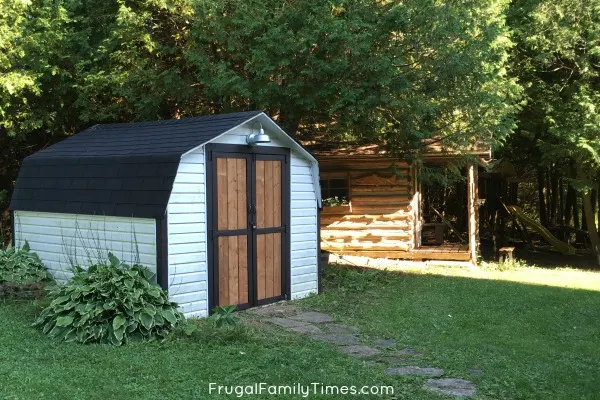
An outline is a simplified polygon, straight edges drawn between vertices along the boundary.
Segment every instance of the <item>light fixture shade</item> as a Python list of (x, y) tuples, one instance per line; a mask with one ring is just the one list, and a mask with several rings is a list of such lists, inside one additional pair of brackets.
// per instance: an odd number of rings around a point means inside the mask
[(270, 143), (271, 141), (270, 137), (266, 134), (261, 126), (257, 133), (251, 133), (251, 134), (247, 136), (247, 144), (251, 146), (254, 146), (258, 144), (266, 143)]

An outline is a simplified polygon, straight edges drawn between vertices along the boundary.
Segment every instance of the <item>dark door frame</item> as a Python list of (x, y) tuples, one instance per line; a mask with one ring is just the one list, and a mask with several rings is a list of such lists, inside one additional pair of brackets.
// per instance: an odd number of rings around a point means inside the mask
[[(215, 177), (216, 169), (214, 160), (219, 156), (233, 156), (238, 155), (249, 160), (246, 173), (247, 179), (246, 185), (248, 205), (248, 229), (239, 230), (241, 234), (247, 232), (249, 240), (248, 245), (248, 285), (249, 307), (291, 298), (291, 235), (290, 231), (291, 219), (290, 210), (291, 192), (290, 149), (286, 148), (262, 146), (253, 147), (240, 145), (214, 144), (207, 144), (205, 150), (207, 203), (206, 207), (207, 217), (207, 236), (208, 298), (209, 314), (218, 303), (219, 286), (217, 257), (218, 251), (218, 237), (217, 233), (218, 219), (217, 210), (218, 196)], [(256, 262), (256, 236), (274, 230), (281, 231), (276, 228), (255, 229), (250, 227), (254, 220), (256, 198), (255, 183), (256, 175), (255, 171), (257, 158), (262, 160), (271, 159), (283, 159), (282, 169), (282, 296), (271, 299), (257, 301)]]

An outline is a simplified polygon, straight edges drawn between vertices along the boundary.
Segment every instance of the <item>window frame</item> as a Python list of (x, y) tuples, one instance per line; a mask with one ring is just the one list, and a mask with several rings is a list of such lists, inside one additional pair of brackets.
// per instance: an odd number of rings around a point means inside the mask
[(325, 181), (329, 182), (337, 179), (343, 179), (345, 182), (345, 187), (341, 188), (335, 188), (335, 190), (345, 189), (347, 194), (345, 197), (348, 204), (346, 204), (335, 206), (328, 206), (323, 203), (323, 210), (329, 210), (336, 209), (347, 210), (347, 209), (351, 210), (351, 199), (350, 195), (351, 191), (350, 180), (350, 172), (325, 172), (321, 174), (320, 179), (321, 193), (320, 193), (322, 201), (335, 196), (331, 196), (331, 189), (329, 183), (325, 189), (323, 182)]

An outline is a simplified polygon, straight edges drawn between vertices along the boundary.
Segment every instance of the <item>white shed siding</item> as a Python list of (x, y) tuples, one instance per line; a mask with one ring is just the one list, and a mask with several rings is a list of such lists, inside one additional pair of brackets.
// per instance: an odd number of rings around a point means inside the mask
[(206, 196), (204, 154), (203, 148), (199, 148), (182, 157), (174, 183), (168, 206), (168, 240), (169, 296), (171, 300), (179, 303), (180, 309), (187, 317), (208, 315), (207, 254)]
[(39, 255), (44, 264), (58, 281), (64, 281), (71, 276), (70, 267), (75, 263), (84, 267), (97, 262), (99, 257), (105, 259), (110, 251), (122, 261), (130, 264), (139, 262), (156, 273), (156, 225), (154, 219), (127, 218), (121, 217), (50, 213), (25, 211), (15, 211), (15, 240), (17, 245), (21, 246), (27, 241), (33, 251)]
[(318, 289), (318, 241), (317, 232), (319, 228), (317, 218), (317, 194), (313, 183), (306, 184), (307, 179), (311, 182), (313, 171), (310, 161), (303, 158), (292, 152), (291, 163), (291, 289), (292, 299), (302, 298), (312, 293), (316, 293)]
[[(313, 170), (309, 161), (293, 150), (291, 156), (291, 246), (291, 294), (292, 300), (305, 297), (318, 291), (318, 254), (317, 231), (318, 227), (317, 220), (317, 196), (314, 182), (319, 180), (313, 178)], [(247, 136), (251, 133), (251, 125), (237, 128), (216, 139), (213, 143), (245, 145)], [(267, 131), (273, 140), (266, 146), (274, 146), (281, 147), (282, 143), (275, 138), (273, 132)]]

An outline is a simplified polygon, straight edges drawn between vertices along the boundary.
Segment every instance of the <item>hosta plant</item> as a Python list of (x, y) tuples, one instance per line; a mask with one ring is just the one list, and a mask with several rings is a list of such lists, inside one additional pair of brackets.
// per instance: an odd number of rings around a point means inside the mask
[(29, 243), (25, 243), (21, 248), (14, 247), (8, 248), (4, 250), (0, 249), (0, 284), (29, 285), (53, 281), (52, 277), (45, 268), (37, 254), (30, 251)]
[(230, 305), (224, 306), (218, 306), (213, 310), (213, 314), (211, 318), (214, 322), (215, 326), (219, 328), (225, 326), (235, 327), (238, 322), (238, 318), (235, 314), (236, 306)]
[(34, 324), (42, 329), (45, 334), (68, 342), (95, 343), (108, 343), (119, 346), (131, 338), (137, 337), (147, 339), (163, 338), (185, 318), (177, 309), (177, 304), (169, 301), (167, 293), (150, 280), (155, 276), (149, 269), (140, 265), (129, 266), (119, 261), (112, 253), (108, 255), (109, 262), (93, 265), (86, 270), (76, 266), (74, 276), (65, 284), (50, 290), (51, 305), (44, 309)]

